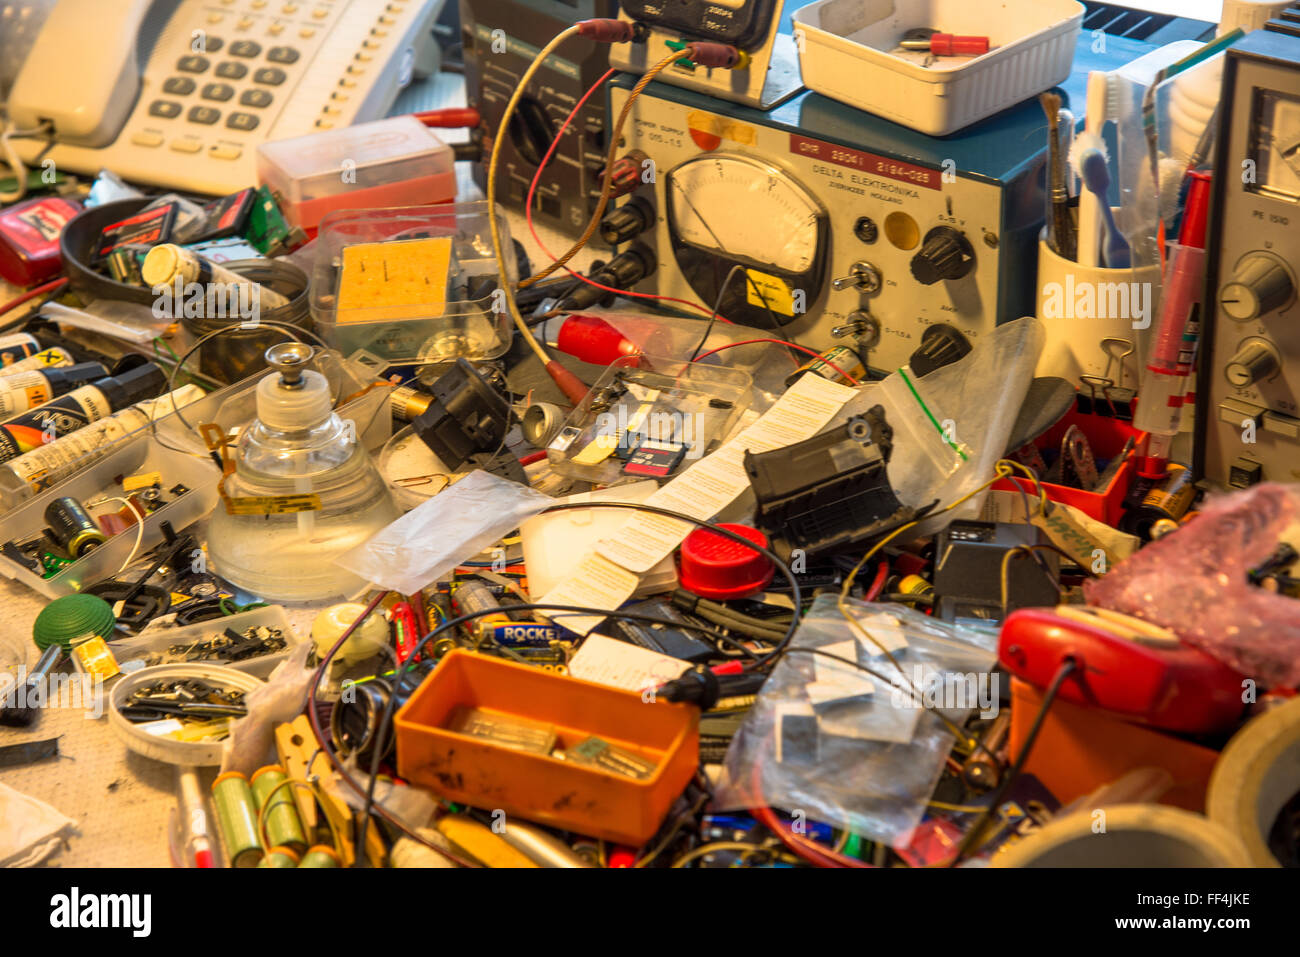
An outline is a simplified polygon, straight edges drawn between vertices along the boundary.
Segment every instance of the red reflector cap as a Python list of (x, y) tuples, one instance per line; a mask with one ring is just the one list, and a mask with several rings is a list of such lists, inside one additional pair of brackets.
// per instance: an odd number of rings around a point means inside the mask
[[(708, 529), (699, 528), (687, 536), (680, 549), (679, 583), (682, 588), (702, 597), (717, 600), (739, 599), (761, 592), (774, 576), (774, 566), (768, 557), (735, 541)], [(766, 536), (758, 529), (738, 524), (724, 524), (720, 527), (736, 533), (765, 548), (769, 545)]]

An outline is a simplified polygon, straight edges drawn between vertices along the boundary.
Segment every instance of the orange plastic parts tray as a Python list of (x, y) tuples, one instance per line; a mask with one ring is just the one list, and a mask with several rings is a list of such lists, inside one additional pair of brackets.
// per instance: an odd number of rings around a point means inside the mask
[[(698, 763), (698, 710), (688, 705), (643, 702), (642, 695), (459, 649), (450, 651), (395, 716), (398, 773), (408, 781), (428, 787), (441, 797), (630, 846), (642, 846), (655, 834), (672, 803), (695, 774)], [(460, 706), (483, 709), (507, 720), (513, 717), (552, 724), (558, 733), (557, 748), (570, 749), (592, 735), (653, 762), (657, 767), (647, 778), (639, 779), (545, 755), (509, 749), (489, 739), (448, 730), (454, 711)]]

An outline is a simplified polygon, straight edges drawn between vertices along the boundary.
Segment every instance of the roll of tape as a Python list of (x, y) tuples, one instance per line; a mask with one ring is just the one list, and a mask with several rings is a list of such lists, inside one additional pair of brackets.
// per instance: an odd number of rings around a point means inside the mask
[(1082, 810), (1053, 821), (993, 856), (991, 866), (1003, 868), (1073, 867), (1078, 868), (1148, 867), (1249, 867), (1252, 859), (1237, 836), (1201, 815), (1164, 805), (1146, 804), (1120, 804)]
[(1295, 698), (1251, 720), (1236, 733), (1223, 751), (1212, 772), (1207, 793), (1207, 813), (1210, 818), (1238, 836), (1246, 848), (1255, 866), (1279, 867), (1279, 862), (1268, 847), (1268, 836), (1280, 812), (1300, 791), (1300, 698)]

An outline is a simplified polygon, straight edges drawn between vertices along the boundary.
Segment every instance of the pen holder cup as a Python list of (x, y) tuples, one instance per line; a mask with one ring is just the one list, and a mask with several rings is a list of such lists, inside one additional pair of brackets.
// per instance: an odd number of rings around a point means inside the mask
[(1077, 385), (1082, 375), (1110, 378), (1117, 387), (1137, 389), (1155, 317), (1155, 301), (1159, 293), (1160, 273), (1158, 265), (1113, 269), (1085, 266), (1060, 256), (1040, 237), (1038, 264), (1037, 316), (1046, 328), (1046, 341), (1035, 372), (1036, 376), (1059, 376)]

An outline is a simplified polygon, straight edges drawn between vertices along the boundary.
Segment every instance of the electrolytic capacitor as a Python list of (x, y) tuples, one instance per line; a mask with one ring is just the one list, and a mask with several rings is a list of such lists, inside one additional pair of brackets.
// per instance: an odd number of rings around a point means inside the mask
[(62, 497), (52, 501), (45, 509), (44, 517), (49, 526), (49, 533), (56, 543), (66, 550), (71, 557), (78, 558), (107, 541), (107, 537), (82, 504), (73, 497)]

